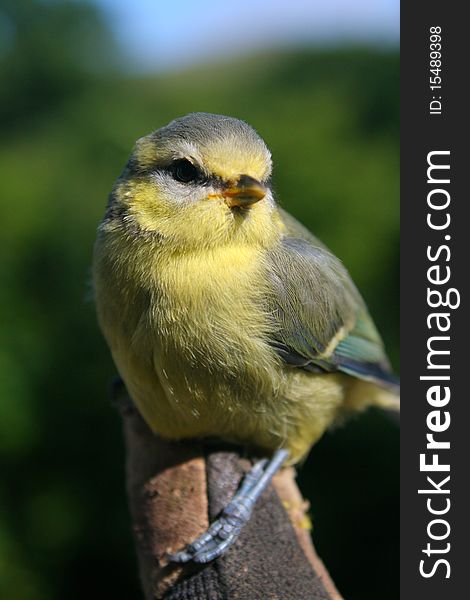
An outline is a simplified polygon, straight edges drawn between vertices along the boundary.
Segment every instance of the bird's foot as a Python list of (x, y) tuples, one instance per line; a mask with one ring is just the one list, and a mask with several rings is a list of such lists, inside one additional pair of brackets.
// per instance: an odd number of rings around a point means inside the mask
[(232, 500), (222, 512), (221, 516), (200, 536), (183, 550), (174, 554), (168, 555), (171, 562), (184, 563), (191, 561), (198, 563), (207, 563), (222, 555), (236, 540), (245, 524), (249, 521), (256, 501), (269, 484), (273, 476), (279, 469), (288, 456), (288, 452), (282, 449), (277, 451), (269, 462), (265, 459), (258, 461), (244, 478), (240, 488)]

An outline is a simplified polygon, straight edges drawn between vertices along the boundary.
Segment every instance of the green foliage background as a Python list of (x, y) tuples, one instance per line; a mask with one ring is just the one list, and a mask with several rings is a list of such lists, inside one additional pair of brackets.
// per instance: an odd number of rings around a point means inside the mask
[[(399, 191), (398, 150), (398, 55), (392, 51), (351, 48), (265, 53), (233, 62), (159, 76), (133, 76), (119, 71), (116, 47), (99, 17), (87, 3), (0, 0), (0, 165), (2, 232), (0, 311), (2, 316), (0, 359), (0, 597), (15, 600), (73, 600), (86, 597), (141, 598), (124, 493), (123, 452), (119, 419), (108, 402), (107, 387), (115, 371), (97, 328), (88, 283), (92, 245), (111, 185), (123, 166), (135, 139), (187, 112), (204, 111), (229, 114), (246, 120), (261, 133), (274, 154), (274, 183), (280, 202), (321, 238), (343, 260), (366, 299), (387, 344), (395, 367), (398, 359), (398, 195)], [(390, 599), (398, 597), (398, 429), (382, 415), (372, 412), (326, 435), (312, 452), (300, 475), (302, 489), (311, 502), (315, 544), (347, 600)]]

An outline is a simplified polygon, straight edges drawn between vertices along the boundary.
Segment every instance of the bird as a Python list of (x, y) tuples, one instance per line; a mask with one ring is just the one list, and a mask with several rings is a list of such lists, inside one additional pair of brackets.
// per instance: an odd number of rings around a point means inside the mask
[(327, 429), (348, 415), (372, 406), (399, 410), (399, 384), (392, 372), (383, 343), (365, 304), (342, 262), (305, 227), (279, 205), (272, 188), (272, 156), (266, 144), (252, 127), (238, 118), (207, 113), (190, 113), (139, 139), (113, 188), (97, 234), (93, 257), (93, 284), (98, 321), (118, 370), (135, 405), (155, 435), (174, 440), (213, 437), (257, 449), (263, 456), (246, 476), (231, 502), (202, 536), (168, 558), (176, 562), (208, 562), (228, 551), (249, 519), (256, 501), (279, 468), (301, 462)]

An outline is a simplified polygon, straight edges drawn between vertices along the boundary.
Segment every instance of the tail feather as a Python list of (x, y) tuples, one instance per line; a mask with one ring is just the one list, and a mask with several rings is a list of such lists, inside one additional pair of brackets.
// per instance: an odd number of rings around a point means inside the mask
[(351, 378), (345, 400), (345, 406), (346, 410), (359, 411), (371, 406), (376, 406), (392, 413), (399, 414), (400, 408), (400, 386), (396, 384)]

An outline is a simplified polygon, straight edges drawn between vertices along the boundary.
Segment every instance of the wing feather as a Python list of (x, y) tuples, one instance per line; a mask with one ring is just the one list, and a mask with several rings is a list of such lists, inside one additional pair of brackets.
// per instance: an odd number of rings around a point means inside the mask
[(346, 270), (338, 259), (306, 229), (286, 212), (281, 211), (281, 217), (285, 225), (285, 234), (280, 245), (270, 252), (268, 268), (273, 292), (269, 300), (269, 309), (274, 318), (274, 331), (271, 343), (286, 365), (314, 372), (328, 372), (341, 371), (362, 379), (371, 380), (389, 387), (396, 385), (397, 379), (392, 375), (382, 341), (362, 299)]

